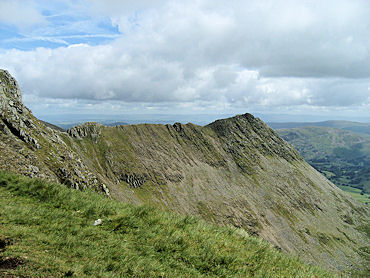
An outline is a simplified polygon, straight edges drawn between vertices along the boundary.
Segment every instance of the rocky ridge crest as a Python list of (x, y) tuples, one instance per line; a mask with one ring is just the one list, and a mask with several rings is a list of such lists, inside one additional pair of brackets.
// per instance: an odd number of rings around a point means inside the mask
[(92, 122), (87, 122), (73, 127), (67, 130), (67, 133), (72, 137), (77, 139), (81, 139), (88, 136), (92, 139), (95, 140), (99, 137), (102, 131), (102, 125), (98, 123)]
[(0, 70), (0, 132), (1, 141), (0, 146), (2, 150), (0, 157), (0, 165), (2, 169), (10, 170), (33, 177), (39, 177), (52, 181), (61, 182), (77, 189), (83, 189), (89, 187), (94, 188), (109, 195), (109, 188), (103, 183), (93, 174), (79, 157), (77, 153), (69, 148), (62, 138), (69, 136), (65, 133), (49, 128), (33, 116), (31, 111), (23, 104), (20, 90), (17, 81), (5, 70)]
[(5, 70), (0, 70), (0, 116), (2, 120), (2, 123), (0, 123), (0, 129), (5, 132), (9, 132), (13, 134), (19, 138), (26, 143), (37, 149), (41, 148), (37, 140), (32, 135), (32, 129), (35, 129), (35, 125), (32, 118), (30, 116), (31, 113), (29, 109), (24, 106), (21, 97), (21, 93), (16, 80)]

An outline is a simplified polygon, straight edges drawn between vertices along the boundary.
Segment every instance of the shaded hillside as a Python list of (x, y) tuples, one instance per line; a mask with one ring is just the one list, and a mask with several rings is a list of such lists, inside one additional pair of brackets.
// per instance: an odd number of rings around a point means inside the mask
[(370, 123), (364, 123), (348, 121), (325, 121), (321, 122), (289, 122), (283, 123), (273, 122), (269, 122), (268, 124), (271, 128), (276, 129), (298, 128), (305, 127), (328, 127), (341, 129), (350, 131), (363, 134), (370, 134)]
[(40, 120), (45, 126), (55, 130), (63, 132), (64, 131), (66, 130), (56, 125), (52, 124), (51, 123)]
[(349, 190), (347, 187), (352, 187), (358, 189), (363, 194), (358, 196), (366, 202), (370, 202), (365, 198), (370, 192), (370, 136), (366, 135), (361, 135), (348, 131), (338, 129), (323, 127), (304, 127), (306, 128), (284, 129), (276, 130), (285, 140), (294, 145), (301, 154), (310, 164), (321, 172), (334, 183), (344, 189)]
[[(82, 277), (254, 277), (275, 277), (279, 276), (290, 277), (331, 277), (332, 275), (316, 268), (305, 265), (296, 259), (286, 256), (262, 240), (248, 235), (242, 230), (229, 227), (220, 227), (208, 224), (196, 218), (164, 213), (157, 209), (145, 206), (134, 206), (113, 201), (91, 192), (72, 191), (58, 184), (51, 184), (0, 172), (0, 207), (2, 224), (0, 228), (0, 276), (11, 277), (12, 273), (19, 277), (63, 277), (67, 276)], [(93, 226), (94, 220), (102, 219), (102, 225)]]
[(363, 229), (369, 220), (369, 211), (367, 207), (353, 200), (305, 162), (296, 150), (259, 119), (247, 114), (217, 121), (204, 127), (191, 124), (158, 125), (148, 124), (109, 127), (94, 123), (83, 124), (62, 132), (47, 127), (33, 116), (22, 104), (19, 90), (14, 80), (3, 70), (0, 74), (1, 83), (0, 100), (1, 109), (0, 144), (1, 151), (0, 168), (26, 175), (57, 181), (78, 189), (92, 188), (118, 200), (135, 204), (147, 204), (185, 215), (197, 215), (208, 221), (221, 225), (230, 225), (246, 230), (250, 234), (261, 236), (285, 252), (298, 256), (304, 261), (323, 265), (327, 268), (339, 271), (349, 271), (353, 269), (364, 269), (367, 264), (363, 251), (369, 239)]

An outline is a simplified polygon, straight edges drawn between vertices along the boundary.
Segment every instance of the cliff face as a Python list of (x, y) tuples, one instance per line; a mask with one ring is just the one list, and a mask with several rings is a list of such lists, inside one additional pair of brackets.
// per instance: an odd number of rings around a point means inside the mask
[(82, 124), (64, 132), (51, 129), (35, 118), (21, 102), (19, 88), (6, 71), (0, 71), (0, 91), (1, 119), (0, 124), (1, 148), (0, 165), (2, 169), (11, 170), (22, 174), (56, 180), (77, 188), (91, 187), (116, 199), (136, 204), (145, 203), (183, 214), (193, 214), (221, 225), (231, 225), (245, 229), (251, 234), (259, 235), (285, 251), (298, 256), (305, 260), (338, 270), (360, 269), (365, 267), (365, 247), (369, 240), (365, 232), (369, 218), (368, 208), (354, 201), (307, 164), (291, 145), (283, 140), (260, 120), (248, 114), (217, 121), (204, 127), (191, 124), (155, 125), (150, 124), (108, 127), (93, 123)]
[(15, 79), (5, 70), (0, 70), (0, 146), (1, 150), (0, 157), (0, 165), (1, 169), (13, 171), (25, 175), (42, 178), (52, 181), (59, 181), (77, 189), (81, 189), (91, 187), (101, 190), (109, 194), (108, 188), (98, 179), (96, 175), (89, 170), (77, 153), (72, 150), (65, 142), (67, 134), (48, 127), (33, 116), (29, 109), (24, 106), (21, 97), (21, 92)]

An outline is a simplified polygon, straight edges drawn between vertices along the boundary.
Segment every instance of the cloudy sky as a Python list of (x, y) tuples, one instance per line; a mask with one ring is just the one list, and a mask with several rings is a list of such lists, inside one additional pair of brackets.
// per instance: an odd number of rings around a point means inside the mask
[(23, 92), (24, 103), (38, 116), (45, 118), (52, 115), (83, 114), (231, 114), (248, 112), (260, 114), (290, 115), (290, 120), (298, 119), (302, 115), (314, 115), (323, 119), (346, 119), (370, 121), (370, 0), (301, 0), (230, 0), (226, 1), (214, 0), (138, 0), (134, 1), (104, 0), (63, 0), (0, 0), (0, 68), (6, 69), (17, 78)]

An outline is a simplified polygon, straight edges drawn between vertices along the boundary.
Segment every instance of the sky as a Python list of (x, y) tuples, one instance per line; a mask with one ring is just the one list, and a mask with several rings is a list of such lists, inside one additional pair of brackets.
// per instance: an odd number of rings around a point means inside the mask
[(152, 0), (148, 1), (90, 0), (0, 0), (0, 68), (6, 69), (17, 79), (23, 94), (23, 101), (35, 115), (47, 120), (61, 118), (71, 115), (107, 115), (118, 119), (119, 115), (162, 114), (208, 114), (212, 115), (250, 113), (261, 115), (274, 115), (277, 121), (343, 119), (363, 121), (370, 121), (370, 0), (257, 0), (230, 0), (226, 1), (214, 0)]

